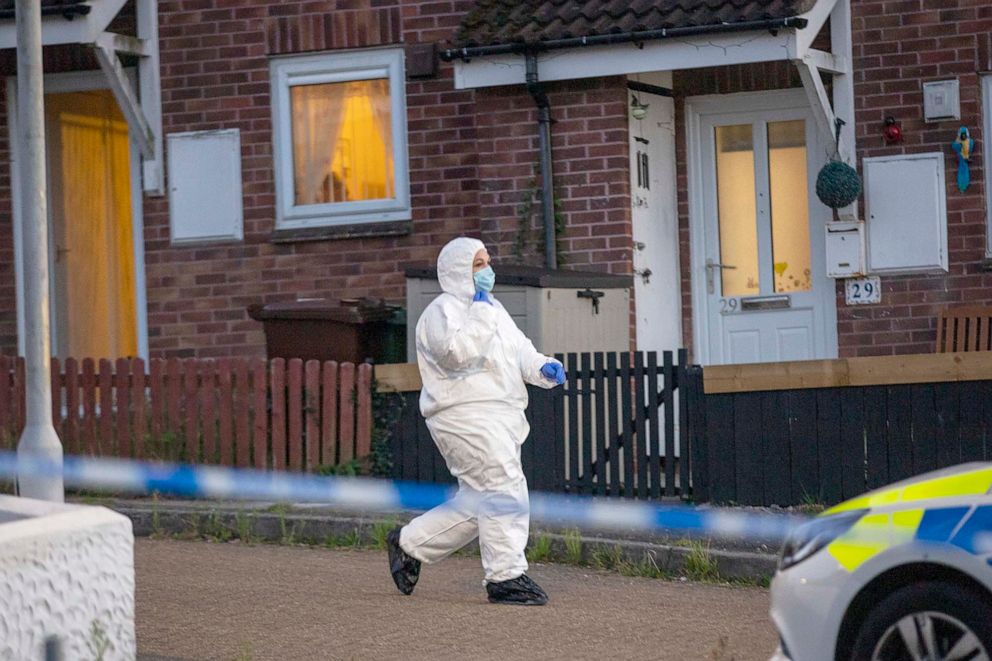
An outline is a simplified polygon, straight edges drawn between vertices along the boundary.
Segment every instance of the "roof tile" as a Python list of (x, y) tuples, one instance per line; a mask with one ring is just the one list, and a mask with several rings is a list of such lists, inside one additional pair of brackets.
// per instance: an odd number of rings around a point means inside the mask
[(791, 17), (806, 13), (817, 0), (518, 0), (477, 0), (475, 6), (464, 18), (452, 41), (458, 47), (483, 46), (522, 42), (527, 43), (573, 37), (678, 27), (690, 27)]

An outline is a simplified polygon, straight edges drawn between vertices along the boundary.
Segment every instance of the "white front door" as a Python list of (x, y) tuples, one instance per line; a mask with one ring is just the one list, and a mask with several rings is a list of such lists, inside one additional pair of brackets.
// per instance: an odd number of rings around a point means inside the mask
[(682, 346), (681, 325), (681, 294), (677, 205), (677, 184), (675, 166), (674, 101), (671, 97), (640, 91), (628, 91), (628, 104), (646, 105), (644, 118), (630, 117), (629, 125), (634, 281), (636, 317), (636, 346), (639, 351), (675, 351)]
[(818, 133), (804, 92), (800, 89), (693, 99), (687, 101), (687, 120), (689, 124), (692, 272), (696, 360), (704, 364), (719, 364), (786, 361), (837, 357), (834, 282), (825, 276), (824, 228), (831, 211), (815, 198), (815, 177), (830, 152)]

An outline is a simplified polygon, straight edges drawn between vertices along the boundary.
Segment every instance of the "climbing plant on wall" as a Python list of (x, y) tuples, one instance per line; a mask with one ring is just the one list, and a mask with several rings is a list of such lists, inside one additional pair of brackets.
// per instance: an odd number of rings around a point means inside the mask
[[(544, 236), (540, 202), (541, 190), (535, 173), (528, 182), (526, 189), (522, 192), (516, 208), (518, 225), (513, 246), (513, 256), (522, 261), (531, 256), (544, 255)], [(566, 220), (561, 201), (556, 189), (553, 194), (554, 216), (555, 250), (559, 267), (564, 265), (568, 260), (563, 247), (563, 238), (566, 226)]]

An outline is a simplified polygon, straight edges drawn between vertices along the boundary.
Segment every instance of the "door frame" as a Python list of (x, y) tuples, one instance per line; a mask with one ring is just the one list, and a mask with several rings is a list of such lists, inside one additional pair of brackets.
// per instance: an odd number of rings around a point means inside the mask
[[(643, 275), (635, 268), (633, 293), (637, 315), (635, 327), (635, 336), (638, 348), (642, 350), (675, 350), (683, 346), (683, 312), (681, 302), (682, 269), (679, 257), (681, 250), (678, 237), (678, 175), (676, 159), (677, 139), (674, 126), (676, 111), (674, 99), (663, 93), (628, 89), (628, 107), (631, 95), (648, 96), (656, 104), (671, 104), (671, 119), (644, 133), (662, 144), (670, 140), (671, 149), (661, 155), (662, 162), (670, 163), (672, 177), (667, 185), (663, 179), (661, 193), (667, 193), (670, 187), (672, 196), (664, 195), (656, 213), (669, 215), (674, 225), (674, 237), (672, 241), (648, 246), (655, 254), (653, 266), (658, 267), (658, 261), (674, 265), (674, 278), (670, 292), (676, 300), (671, 310), (673, 318), (666, 317), (664, 309), (648, 323), (670, 324), (676, 338), (672, 344), (642, 347), (641, 304), (653, 306), (655, 302), (639, 300), (646, 294), (638, 280)], [(658, 237), (648, 236), (651, 226), (660, 221), (656, 218), (651, 221), (636, 221), (632, 210), (632, 230), (634, 262), (637, 266), (639, 252), (638, 241)], [(637, 203), (635, 199), (637, 167), (632, 161), (634, 154), (634, 119), (629, 119), (628, 142), (631, 146), (629, 167), (632, 209), (636, 209)], [(669, 71), (656, 74), (639, 76), (637, 82), (645, 82), (663, 88), (671, 88), (672, 75)], [(663, 172), (662, 164), (658, 163), (652, 171)], [(664, 280), (664, 273), (655, 273), (651, 276)], [(667, 290), (659, 289), (654, 293), (665, 295)], [(670, 134), (663, 140), (657, 134), (664, 133)]]
[[(22, 232), (20, 223), (21, 195), (17, 162), (21, 149), (17, 128), (17, 76), (9, 76), (6, 80), (6, 95), (8, 126), (10, 177), (13, 216), (15, 265), (15, 284), (18, 338), (18, 353), (23, 356), (25, 352), (24, 282)], [(147, 360), (149, 355), (148, 344), (147, 301), (143, 222), (143, 195), (141, 181), (141, 161), (140, 152), (129, 133), (132, 226), (135, 278), (135, 306), (138, 356)], [(109, 89), (106, 77), (100, 70), (49, 74), (44, 75), (44, 93), (66, 93)], [(49, 314), (50, 333), (53, 347), (57, 346), (57, 325), (54, 321), (54, 277), (51, 267), (51, 250), (49, 250), (50, 305)], [(135, 76), (133, 69), (127, 69), (126, 73), (134, 84)]]
[[(705, 365), (710, 363), (709, 324), (705, 286), (706, 234), (704, 211), (705, 185), (702, 148), (702, 116), (793, 109), (810, 109), (809, 100), (802, 87), (764, 91), (705, 95), (685, 98), (686, 145), (689, 227), (693, 346), (694, 362)], [(824, 275), (823, 291), (819, 301), (823, 310), (819, 331), (823, 333), (828, 354), (823, 358), (836, 358), (838, 354), (837, 309), (834, 281)], [(809, 202), (814, 203), (815, 195), (810, 195)]]

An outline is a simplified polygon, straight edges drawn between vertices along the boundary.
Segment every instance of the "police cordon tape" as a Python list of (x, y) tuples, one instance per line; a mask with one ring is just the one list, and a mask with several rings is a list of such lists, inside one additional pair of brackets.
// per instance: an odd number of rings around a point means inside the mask
[[(65, 487), (95, 489), (134, 494), (162, 493), (193, 498), (323, 504), (344, 510), (362, 512), (431, 509), (455, 495), (455, 488), (438, 485), (369, 478), (320, 476), (306, 474), (223, 467), (73, 456), (65, 456), (61, 470)], [(778, 543), (798, 525), (808, 520), (800, 516), (682, 505), (667, 505), (639, 501), (558, 495), (533, 491), (530, 495), (531, 519), (545, 523), (591, 529), (608, 529), (752, 539)], [(0, 478), (15, 480), (20, 476), (56, 476), (60, 471), (58, 465), (50, 460), (19, 456), (13, 452), (0, 452)], [(499, 507), (499, 499), (480, 497), (487, 505)]]

